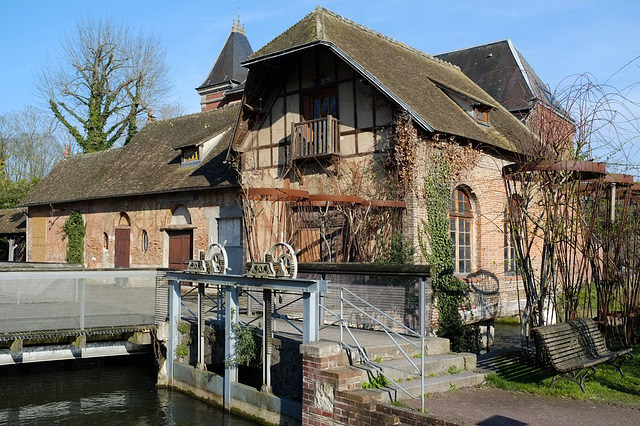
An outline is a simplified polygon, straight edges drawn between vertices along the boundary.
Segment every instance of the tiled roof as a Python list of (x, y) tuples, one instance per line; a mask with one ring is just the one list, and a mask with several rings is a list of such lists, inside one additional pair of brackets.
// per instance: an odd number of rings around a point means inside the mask
[(234, 82), (236, 84), (242, 83), (246, 78), (248, 70), (241, 66), (241, 62), (254, 52), (246, 36), (243, 31), (239, 31), (234, 27), (227, 39), (215, 63), (206, 79), (197, 89), (200, 91), (215, 86), (226, 83)]
[[(237, 184), (235, 172), (223, 163), (239, 110), (237, 103), (221, 109), (165, 120), (147, 123), (128, 145), (103, 152), (76, 155), (62, 160), (26, 197), (20, 205), (27, 206), (83, 200), (140, 195), (197, 189), (226, 187)], [(197, 165), (185, 167), (180, 164), (180, 147), (200, 144), (222, 133), (226, 132), (219, 142)]]
[(5, 234), (24, 234), (26, 231), (26, 216), (23, 212), (18, 209), (0, 209), (0, 235)]
[(509, 39), (444, 53), (435, 56), (456, 65), (468, 76), (508, 110), (514, 112), (532, 109), (536, 99), (549, 106), (553, 103), (549, 90), (524, 57), (515, 47)]
[[(419, 51), (325, 9), (318, 8), (249, 57), (245, 63), (249, 66), (316, 44), (326, 45), (369, 79), (375, 85), (413, 115), (415, 120), (426, 129), (460, 136), (514, 152), (523, 152), (522, 145), (532, 137), (523, 124), (461, 71), (458, 67)], [(440, 88), (446, 88), (478, 102), (492, 107), (490, 128), (480, 126), (450, 98)]]

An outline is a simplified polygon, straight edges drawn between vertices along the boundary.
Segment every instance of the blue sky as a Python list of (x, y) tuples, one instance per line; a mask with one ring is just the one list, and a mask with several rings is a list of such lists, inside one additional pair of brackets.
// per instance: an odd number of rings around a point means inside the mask
[[(433, 54), (509, 38), (553, 91), (569, 76), (589, 72), (602, 84), (606, 81), (621, 90), (640, 81), (640, 0), (540, 0), (532, 2), (499, 0), (484, 2), (461, 0), (413, 1), (393, 0), (330, 0), (319, 3), (324, 7), (426, 53)], [(0, 114), (32, 105), (42, 106), (34, 90), (35, 77), (41, 64), (58, 49), (62, 37), (73, 29), (77, 20), (87, 16), (112, 16), (134, 28), (157, 35), (167, 47), (167, 61), (171, 68), (170, 81), (176, 86), (169, 99), (180, 101), (186, 114), (200, 111), (199, 98), (194, 88), (203, 82), (229, 34), (233, 21), (239, 14), (252, 47), (256, 50), (301, 19), (318, 5), (318, 0), (281, 1), (217, 0), (135, 0), (0, 0)], [(640, 88), (638, 84), (628, 96), (640, 103)]]

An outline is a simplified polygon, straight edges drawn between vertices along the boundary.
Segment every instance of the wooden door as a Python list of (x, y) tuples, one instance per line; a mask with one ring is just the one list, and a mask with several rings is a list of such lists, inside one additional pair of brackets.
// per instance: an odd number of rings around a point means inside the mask
[(187, 268), (189, 260), (192, 259), (192, 231), (173, 231), (169, 233), (169, 268), (180, 270), (184, 270)]
[(114, 266), (117, 268), (128, 268), (130, 265), (130, 228), (115, 228), (115, 253)]

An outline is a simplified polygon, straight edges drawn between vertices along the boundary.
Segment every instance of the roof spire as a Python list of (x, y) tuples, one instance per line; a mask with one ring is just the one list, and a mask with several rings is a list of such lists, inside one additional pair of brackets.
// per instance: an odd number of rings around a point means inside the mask
[(242, 33), (240, 34), (246, 35), (245, 30), (244, 24), (241, 24), (240, 19), (239, 6), (238, 9), (238, 16), (237, 23), (235, 19), (233, 21), (232, 32)]

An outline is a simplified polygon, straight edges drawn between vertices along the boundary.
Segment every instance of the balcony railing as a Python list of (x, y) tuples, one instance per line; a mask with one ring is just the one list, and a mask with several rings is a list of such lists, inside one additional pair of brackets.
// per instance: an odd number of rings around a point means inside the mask
[(340, 154), (340, 136), (338, 120), (329, 115), (322, 118), (292, 124), (292, 159), (297, 160), (311, 158), (317, 158), (331, 156)]

